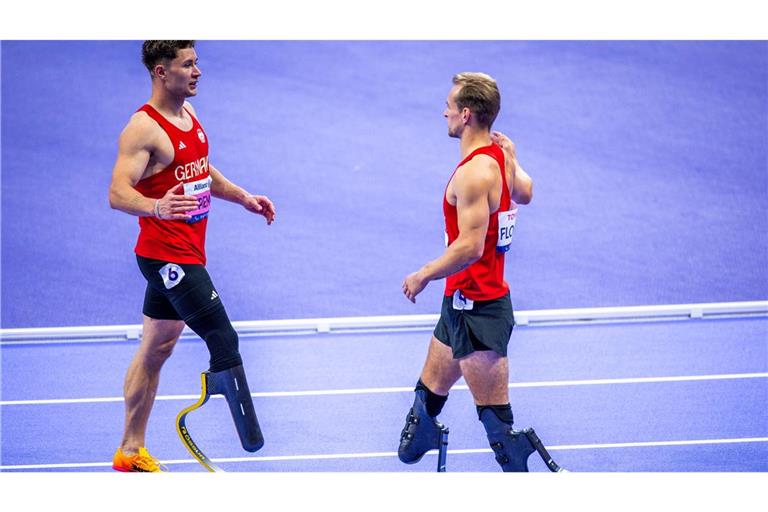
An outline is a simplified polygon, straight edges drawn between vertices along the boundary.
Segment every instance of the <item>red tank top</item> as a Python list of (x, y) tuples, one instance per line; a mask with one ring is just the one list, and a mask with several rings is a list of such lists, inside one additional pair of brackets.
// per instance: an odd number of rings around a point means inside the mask
[(206, 264), (205, 240), (208, 212), (210, 208), (210, 182), (208, 160), (208, 142), (204, 131), (196, 118), (187, 112), (192, 119), (192, 128), (188, 131), (183, 131), (171, 123), (148, 103), (139, 109), (147, 114), (161, 126), (168, 136), (174, 148), (174, 159), (168, 166), (158, 173), (141, 180), (136, 184), (135, 189), (146, 197), (157, 199), (162, 198), (168, 190), (180, 183), (184, 184), (184, 194), (196, 196), (198, 200), (198, 209), (189, 213), (193, 216), (188, 220), (160, 220), (154, 217), (139, 217), (140, 231), (134, 253), (144, 257), (177, 263), (194, 264)]
[[(477, 155), (484, 154), (494, 157), (499, 167), (502, 178), (502, 190), (499, 208), (490, 215), (482, 257), (471, 265), (463, 270), (447, 277), (445, 295), (452, 296), (457, 289), (466, 297), (472, 300), (491, 300), (499, 298), (508, 293), (509, 288), (504, 279), (504, 253), (497, 249), (497, 242), (499, 238), (499, 215), (510, 210), (511, 202), (505, 171), (503, 150), (495, 143), (488, 146), (478, 148), (461, 161), (452, 175), (451, 180), (457, 170)], [(447, 201), (446, 194), (444, 193), (443, 207), (448, 245), (454, 242), (459, 236), (457, 209)]]

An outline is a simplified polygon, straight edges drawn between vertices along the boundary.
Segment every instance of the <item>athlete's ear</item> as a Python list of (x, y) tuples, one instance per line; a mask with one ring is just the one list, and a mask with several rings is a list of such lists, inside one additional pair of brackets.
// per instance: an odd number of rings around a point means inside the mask
[(462, 120), (464, 124), (468, 124), (472, 114), (470, 109), (468, 107), (464, 107), (462, 110), (461, 114), (462, 116)]
[(166, 72), (163, 64), (156, 64), (154, 68), (154, 75), (158, 77), (158, 78), (165, 79), (166, 75)]

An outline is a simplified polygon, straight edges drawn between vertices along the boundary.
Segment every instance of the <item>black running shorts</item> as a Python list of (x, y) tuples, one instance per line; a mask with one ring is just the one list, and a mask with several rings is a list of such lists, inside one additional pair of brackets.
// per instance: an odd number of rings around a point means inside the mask
[(442, 305), (440, 318), (433, 334), (437, 340), (452, 348), (454, 359), (464, 357), (475, 351), (492, 350), (505, 358), (507, 354), (507, 348), (512, 331), (515, 324), (513, 310), (509, 294), (500, 298), (486, 301), (474, 301), (472, 309), (454, 309), (452, 296), (444, 296)]
[(138, 265), (147, 282), (143, 310), (144, 315), (154, 319), (169, 320), (181, 320), (188, 321), (197, 316), (214, 308), (221, 307), (221, 301), (208, 273), (203, 265), (195, 264), (175, 264), (163, 261), (145, 258), (137, 255)]

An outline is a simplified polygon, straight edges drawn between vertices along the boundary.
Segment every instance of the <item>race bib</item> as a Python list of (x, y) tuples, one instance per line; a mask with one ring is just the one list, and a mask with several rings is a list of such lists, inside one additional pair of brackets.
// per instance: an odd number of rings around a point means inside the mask
[(159, 270), (161, 276), (166, 289), (170, 289), (179, 284), (185, 275), (184, 271), (178, 264), (168, 263)]
[(512, 239), (512, 235), (515, 227), (518, 208), (515, 207), (514, 209), (498, 213), (498, 237), (496, 247), (499, 252), (507, 252), (510, 247)]
[(184, 195), (193, 196), (198, 200), (198, 207), (196, 210), (189, 212), (190, 218), (185, 222), (190, 223), (197, 222), (208, 216), (211, 201), (210, 184), (212, 180), (209, 176), (201, 180), (184, 183)]
[(453, 309), (458, 310), (473, 310), (474, 301), (463, 296), (460, 290), (456, 290), (453, 295)]

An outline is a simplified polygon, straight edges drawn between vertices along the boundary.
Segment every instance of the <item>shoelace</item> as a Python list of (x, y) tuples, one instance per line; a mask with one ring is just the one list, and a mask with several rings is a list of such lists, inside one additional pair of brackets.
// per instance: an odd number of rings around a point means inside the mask
[(136, 461), (134, 464), (142, 468), (142, 469), (146, 467), (150, 472), (156, 470), (167, 471), (167, 467), (163, 465), (155, 458), (151, 456), (137, 455)]

